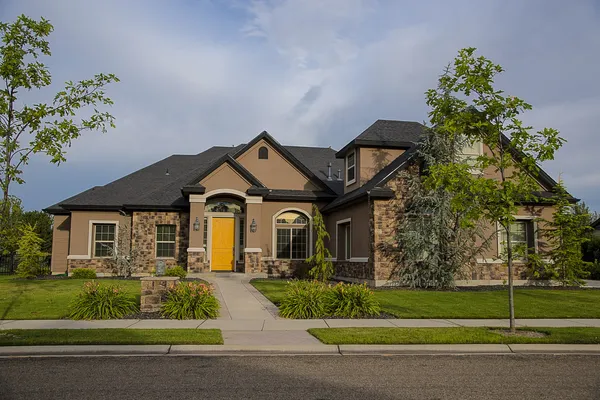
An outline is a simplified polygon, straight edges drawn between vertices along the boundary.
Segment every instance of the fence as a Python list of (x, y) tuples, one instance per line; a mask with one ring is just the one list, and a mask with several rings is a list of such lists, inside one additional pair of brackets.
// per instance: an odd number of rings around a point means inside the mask
[[(13, 254), (4, 255), (0, 254), (0, 275), (5, 275), (17, 273), (16, 272), (19, 260), (17, 255), (13, 253)], [(50, 262), (51, 258), (49, 257), (44, 257), (40, 260), (40, 264), (39, 275), (48, 275), (51, 273), (50, 266)]]

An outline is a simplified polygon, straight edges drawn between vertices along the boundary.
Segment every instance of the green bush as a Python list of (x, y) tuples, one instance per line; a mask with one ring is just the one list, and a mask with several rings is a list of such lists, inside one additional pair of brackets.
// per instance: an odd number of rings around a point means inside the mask
[(322, 318), (326, 313), (326, 297), (328, 286), (317, 281), (289, 281), (285, 296), (279, 306), (279, 312), (282, 317), (287, 318), (303, 319)]
[(219, 303), (213, 293), (213, 287), (200, 282), (179, 282), (176, 287), (168, 292), (166, 300), (162, 304), (161, 311), (162, 315), (168, 318), (177, 319), (205, 319), (218, 317), (219, 313)]
[(183, 267), (179, 266), (174, 266), (176, 267), (171, 267), (166, 269), (164, 276), (174, 277), (178, 277), (182, 279), (186, 278), (187, 274)]
[(108, 319), (119, 318), (138, 312), (138, 307), (134, 300), (129, 297), (120, 287), (113, 285), (102, 286), (97, 282), (91, 281), (84, 283), (82, 291), (72, 303), (71, 306), (69, 317), (77, 320), (84, 319), (88, 320), (95, 319)]
[(375, 298), (373, 291), (368, 288), (366, 284), (360, 285), (346, 284), (340, 283), (328, 289), (326, 301), (327, 314), (338, 317), (349, 318), (360, 318), (370, 316), (377, 316), (380, 312), (380, 307), (378, 302)]
[(35, 231), (33, 225), (27, 224), (21, 228), (21, 236), (18, 242), (17, 254), (19, 258), (19, 261), (16, 272), (19, 277), (30, 279), (34, 278), (44, 272), (42, 268), (44, 259), (48, 256), (48, 253), (42, 252), (41, 247), (43, 241)]
[(88, 268), (78, 268), (73, 270), (71, 274), (71, 278), (78, 279), (96, 279), (97, 277), (96, 272), (94, 269)]
[(586, 271), (590, 274), (589, 275), (586, 279), (596, 280), (600, 280), (600, 262), (599, 260), (595, 260), (592, 262), (587, 262), (585, 266)]

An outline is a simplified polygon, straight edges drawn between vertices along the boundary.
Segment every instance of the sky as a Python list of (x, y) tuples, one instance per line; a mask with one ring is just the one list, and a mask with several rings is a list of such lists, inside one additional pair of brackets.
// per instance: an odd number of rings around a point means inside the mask
[(596, 134), (600, 123), (600, 2), (596, 0), (454, 0), (403, 1), (399, 0), (293, 0), (252, 1), (236, 0), (101, 0), (0, 0), (0, 21), (11, 21), (21, 14), (49, 19), (55, 28), (49, 40), (53, 56), (43, 59), (53, 75), (53, 84), (39, 93), (27, 93), (27, 100), (48, 102), (67, 80), (84, 80), (99, 72), (116, 74), (122, 81), (106, 88), (115, 103), (110, 110), (118, 125), (107, 133), (87, 132), (67, 149), (67, 162), (56, 167), (44, 155), (36, 155), (24, 170), (25, 184), (12, 187), (27, 210), (44, 208), (93, 186), (103, 185), (172, 154), (195, 154), (215, 145), (231, 146), (247, 142), (265, 129), (283, 144), (341, 148), (377, 119), (426, 121), (428, 112), (423, 93), (436, 85), (439, 76), (461, 48), (475, 46), (479, 53), (502, 65), (507, 71), (496, 80), (497, 87), (532, 104), (533, 109), (522, 116), (525, 123), (537, 129), (556, 127), (567, 142), (543, 168), (554, 178), (562, 177), (570, 192), (600, 212), (600, 135)]

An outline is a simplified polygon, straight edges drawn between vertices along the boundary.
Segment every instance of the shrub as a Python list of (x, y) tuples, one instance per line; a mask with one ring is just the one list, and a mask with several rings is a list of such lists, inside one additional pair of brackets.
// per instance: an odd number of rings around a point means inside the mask
[(84, 283), (82, 291), (72, 303), (69, 316), (73, 319), (106, 319), (121, 318), (126, 315), (135, 313), (139, 310), (134, 300), (129, 297), (120, 287), (113, 285), (102, 286), (97, 282), (92, 281)]
[(163, 303), (161, 309), (162, 315), (168, 318), (177, 319), (201, 319), (216, 318), (219, 314), (219, 303), (213, 293), (213, 287), (204, 283), (198, 282), (179, 282), (176, 286), (167, 293), (167, 298)]
[(42, 273), (43, 261), (48, 255), (41, 250), (41, 246), (44, 242), (35, 231), (33, 225), (27, 224), (21, 228), (21, 236), (18, 242), (17, 254), (19, 258), (19, 261), (16, 272), (19, 277), (29, 279), (34, 278)]
[(97, 277), (96, 272), (94, 269), (88, 268), (77, 268), (72, 271), (71, 278), (78, 279), (96, 279)]
[(175, 266), (175, 267), (171, 267), (166, 269), (164, 276), (177, 277), (184, 279), (187, 275), (187, 273), (182, 266)]
[(324, 316), (326, 312), (325, 304), (326, 300), (327, 285), (316, 281), (289, 281), (285, 296), (279, 306), (279, 312), (282, 317), (287, 318), (305, 319), (320, 318)]
[(338, 317), (349, 318), (358, 318), (377, 315), (381, 312), (379, 304), (375, 298), (373, 291), (368, 288), (366, 284), (360, 285), (346, 284), (340, 283), (328, 289), (326, 300), (327, 314)]

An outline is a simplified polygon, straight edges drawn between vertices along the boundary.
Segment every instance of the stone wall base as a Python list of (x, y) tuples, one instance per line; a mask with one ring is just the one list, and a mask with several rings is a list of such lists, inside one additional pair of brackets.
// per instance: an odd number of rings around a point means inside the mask
[(291, 277), (302, 278), (306, 278), (308, 275), (308, 271), (311, 267), (303, 260), (284, 260), (262, 259), (262, 272), (272, 277), (291, 278)]
[(67, 271), (70, 276), (74, 269), (85, 268), (92, 269), (99, 273), (109, 276), (109, 275), (113, 275), (113, 271), (112, 266), (110, 260), (106, 259), (99, 258), (97, 259), (67, 259)]
[(244, 272), (247, 274), (262, 273), (262, 267), (261, 258), (262, 252), (244, 252)]
[(198, 273), (209, 272), (210, 268), (209, 263), (205, 261), (205, 252), (187, 252), (187, 269), (188, 273)]
[(179, 277), (145, 277), (140, 279), (141, 285), (140, 311), (144, 313), (155, 312), (160, 311), (162, 300), (168, 291), (176, 286), (179, 280)]
[(374, 271), (373, 264), (369, 262), (340, 261), (333, 261), (334, 269), (334, 275), (340, 277), (350, 278), (360, 280), (374, 280)]

